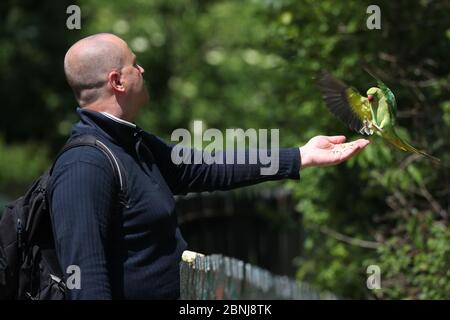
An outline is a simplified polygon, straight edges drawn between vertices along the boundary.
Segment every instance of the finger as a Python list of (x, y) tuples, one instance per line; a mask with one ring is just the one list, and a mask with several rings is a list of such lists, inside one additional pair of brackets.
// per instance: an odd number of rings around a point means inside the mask
[(368, 145), (369, 143), (370, 145), (370, 140), (364, 139), (359, 139), (352, 142), (354, 143), (360, 147), (361, 149)]
[(346, 150), (342, 152), (340, 162), (344, 161), (353, 156), (361, 150), (364, 146), (360, 146), (360, 145), (355, 143), (355, 144), (353, 147)]
[(337, 150), (344, 151), (342, 152), (349, 150), (347, 149), (352, 149), (358, 147), (362, 149), (370, 143), (370, 141), (365, 139), (359, 139), (354, 141), (337, 145), (334, 148)]
[(359, 141), (358, 140), (356, 141), (349, 142), (347, 143), (335, 144), (333, 148), (333, 150), (335, 150), (341, 152), (345, 152), (351, 149), (353, 149), (359, 147), (363, 147), (365, 144), (365, 142)]
[(346, 137), (342, 135), (338, 135), (340, 136), (327, 136), (327, 139), (331, 142), (336, 144), (343, 143), (346, 141)]
[(355, 155), (356, 154), (362, 149), (370, 143), (370, 141), (366, 139), (359, 139), (352, 142), (340, 144), (334, 148), (332, 152), (333, 154), (336, 158), (335, 163), (340, 163)]

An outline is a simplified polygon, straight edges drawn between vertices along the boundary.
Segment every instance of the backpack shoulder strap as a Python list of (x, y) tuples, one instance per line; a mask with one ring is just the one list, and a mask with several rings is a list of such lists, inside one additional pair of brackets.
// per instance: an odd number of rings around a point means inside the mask
[(127, 191), (127, 184), (126, 180), (125, 173), (123, 166), (120, 161), (108, 147), (94, 136), (86, 134), (77, 137), (68, 142), (60, 151), (57, 155), (54, 161), (52, 166), (49, 171), (49, 175), (51, 175), (53, 171), (55, 165), (60, 156), (67, 151), (74, 148), (82, 146), (90, 146), (95, 148), (101, 151), (108, 159), (113, 170), (114, 175), (115, 179), (118, 183), (121, 197), (121, 201), (123, 201)]

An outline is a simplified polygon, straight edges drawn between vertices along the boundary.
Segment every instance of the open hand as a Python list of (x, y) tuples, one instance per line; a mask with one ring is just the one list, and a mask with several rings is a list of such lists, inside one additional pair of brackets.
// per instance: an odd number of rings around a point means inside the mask
[(313, 166), (325, 166), (338, 164), (346, 160), (368, 145), (371, 141), (364, 139), (359, 139), (345, 144), (346, 138), (345, 136), (317, 136), (310, 139), (304, 146), (300, 147), (301, 161), (301, 167), (303, 168)]

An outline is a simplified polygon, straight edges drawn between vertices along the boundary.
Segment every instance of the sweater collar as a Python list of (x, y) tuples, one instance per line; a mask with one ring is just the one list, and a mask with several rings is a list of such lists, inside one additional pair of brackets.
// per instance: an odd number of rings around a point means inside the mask
[(137, 127), (136, 124), (126, 121), (115, 116), (106, 112), (101, 112), (101, 114), (103, 114), (105, 116), (118, 123), (126, 125), (130, 127), (135, 128)]
[(82, 134), (93, 130), (94, 131), (99, 133), (115, 143), (122, 146), (129, 145), (127, 146), (134, 145), (141, 134), (142, 130), (135, 124), (116, 117), (107, 113), (99, 112), (87, 109), (77, 108), (77, 112), (79, 115), (81, 120), (73, 129), (73, 134)]

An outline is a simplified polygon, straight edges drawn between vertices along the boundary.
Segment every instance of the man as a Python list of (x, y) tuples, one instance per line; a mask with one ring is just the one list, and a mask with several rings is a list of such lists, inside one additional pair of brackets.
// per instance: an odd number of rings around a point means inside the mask
[(136, 63), (136, 57), (124, 41), (113, 34), (97, 34), (78, 41), (67, 52), (64, 63), (65, 74), (80, 107), (77, 111), (81, 119), (72, 129), (71, 139), (82, 134), (92, 134), (110, 148), (126, 170), (127, 194), (127, 205), (117, 209), (117, 187), (112, 168), (107, 159), (100, 151), (88, 146), (73, 148), (62, 155), (57, 161), (50, 181), (49, 200), (58, 258), (63, 271), (72, 264), (78, 266), (80, 271), (80, 288), (69, 290), (68, 299), (175, 299), (179, 297), (179, 262), (186, 245), (178, 228), (173, 195), (194, 192), (231, 189), (266, 181), (286, 178), (299, 179), (299, 167), (320, 166), (340, 163), (368, 144), (368, 140), (358, 140), (346, 145), (344, 136), (327, 137), (323, 136), (314, 137), (302, 148), (279, 149), (279, 169), (277, 175), (261, 176), (261, 164), (174, 164), (171, 160), (172, 147), (153, 135), (142, 130), (133, 123), (139, 111), (149, 100), (143, 77), (144, 69)]

